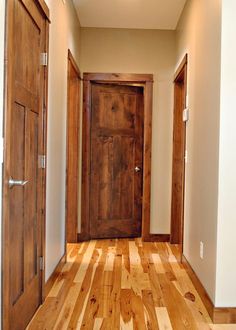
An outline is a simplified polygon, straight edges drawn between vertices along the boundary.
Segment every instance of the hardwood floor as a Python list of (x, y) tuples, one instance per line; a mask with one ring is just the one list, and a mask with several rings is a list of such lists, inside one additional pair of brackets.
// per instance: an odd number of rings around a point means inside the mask
[(79, 244), (69, 244), (67, 261), (44, 303), (39, 309), (27, 330), (38, 329), (42, 330), (55, 329), (120, 329), (124, 330), (129, 329), (181, 330), (186, 329), (192, 330), (196, 329), (207, 330), (236, 330), (236, 325), (212, 325), (208, 314), (184, 268), (178, 261), (179, 255), (178, 246), (165, 243), (144, 243), (139, 239), (132, 240), (125, 239), (103, 240), (86, 242)]

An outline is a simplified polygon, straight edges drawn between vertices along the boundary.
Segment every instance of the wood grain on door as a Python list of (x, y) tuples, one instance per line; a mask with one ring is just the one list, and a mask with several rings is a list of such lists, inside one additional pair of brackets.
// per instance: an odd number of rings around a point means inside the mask
[[(43, 249), (43, 235), (45, 207), (44, 199), (45, 185), (45, 169), (40, 166), (38, 157), (45, 153), (46, 130), (45, 126), (46, 118), (46, 108), (47, 70), (41, 61), (42, 53), (45, 53), (47, 46), (47, 7), (43, 1), (33, 1), (14, 0), (8, 2), (7, 7), (6, 92), (4, 175), (4, 199), (3, 206), (4, 232), (3, 236), (4, 246), (3, 254), (4, 264), (3, 287), (3, 329), (24, 329), (42, 301), (42, 294), (43, 272), (41, 265)], [(10, 186), (9, 180), (13, 180)]]
[(141, 235), (142, 206), (142, 178), (143, 156), (143, 88), (139, 87), (115, 85), (115, 84), (94, 84), (92, 86), (91, 137), (91, 163), (90, 194), (90, 232), (92, 238), (133, 237)]

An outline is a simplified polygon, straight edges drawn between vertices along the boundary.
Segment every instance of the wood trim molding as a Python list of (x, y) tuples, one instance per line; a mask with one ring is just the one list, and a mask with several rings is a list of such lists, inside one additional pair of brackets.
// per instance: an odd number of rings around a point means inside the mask
[(57, 278), (61, 272), (63, 267), (66, 262), (66, 255), (65, 253), (59, 261), (53, 272), (45, 284), (45, 289), (44, 293), (45, 295), (44, 299), (48, 295), (55, 282)]
[(81, 231), (80, 235), (83, 239), (83, 241), (90, 239), (89, 226), (89, 197), (90, 167), (90, 150), (91, 146), (90, 139), (90, 129), (91, 115), (90, 111), (91, 97), (91, 82), (87, 80), (84, 80), (83, 85), (83, 112), (82, 117), (83, 115), (82, 124), (82, 178), (81, 201)]
[(213, 312), (213, 322), (216, 324), (227, 324), (236, 323), (236, 308), (218, 308), (214, 307)]
[[(48, 81), (49, 67), (45, 65), (44, 70), (44, 84), (43, 99), (44, 97), (43, 103), (45, 107), (45, 110), (43, 116), (44, 135), (43, 144), (43, 154), (47, 156), (47, 133), (48, 111)], [(43, 213), (42, 226), (42, 243), (41, 254), (44, 258), (45, 260), (46, 252), (46, 193), (47, 165), (43, 172), (43, 183), (44, 181), (43, 189), (43, 193), (42, 200), (43, 198), (43, 203), (42, 207), (44, 211)], [(46, 36), (45, 45), (45, 52), (49, 54), (49, 21), (45, 19), (45, 32)], [(42, 285), (42, 302), (44, 301), (45, 293), (45, 287), (46, 286)], [(42, 272), (42, 283), (45, 283), (45, 266)], [(46, 161), (47, 163), (47, 158)]]
[(119, 73), (89, 73), (85, 72), (83, 75), (83, 79), (87, 81), (91, 81), (108, 82), (120, 82), (127, 83), (127, 82), (136, 83), (134, 82), (140, 83), (153, 82), (153, 74), (139, 74)]
[(88, 240), (88, 238), (84, 237), (82, 233), (78, 233), (77, 236), (77, 242), (83, 242)]
[(68, 58), (71, 62), (74, 68), (77, 73), (79, 79), (81, 80), (81, 73), (79, 68), (74, 58), (74, 56), (73, 56), (71, 51), (70, 50), (69, 48), (68, 51)]
[[(65, 251), (66, 249), (66, 243), (73, 243), (77, 242), (78, 224), (77, 225), (78, 211), (78, 203), (74, 203), (78, 198), (79, 190), (78, 192), (79, 186), (75, 187), (75, 180), (77, 183), (78, 176), (78, 172), (80, 148), (80, 119), (81, 111), (80, 107), (81, 93), (81, 75), (77, 64), (70, 50), (68, 48), (67, 71), (67, 118), (66, 141), (66, 183), (65, 224), (66, 239), (65, 240)], [(76, 89), (74, 88), (76, 83)]]
[[(170, 240), (170, 234), (150, 234), (143, 238), (144, 243), (145, 242), (169, 242)], [(78, 233), (78, 242), (82, 242), (88, 240), (84, 237), (83, 237), (82, 233)]]
[(182, 255), (182, 263), (195, 288), (197, 291), (206, 309), (214, 324), (223, 324), (236, 323), (236, 308), (221, 308), (215, 307), (212, 301), (201, 282), (184, 255)]
[(184, 58), (183, 59), (177, 69), (174, 75), (174, 83), (183, 69), (186, 64), (187, 66), (188, 60), (188, 54), (185, 54)]
[(170, 240), (170, 234), (149, 234), (149, 236), (148, 234), (144, 240), (143, 238), (143, 241), (148, 242), (169, 242)]
[(151, 209), (150, 211), (151, 197), (151, 159), (152, 137), (152, 113), (153, 91), (153, 83), (150, 81), (146, 81), (144, 89), (144, 130), (143, 161), (143, 188), (142, 211), (142, 239), (148, 241), (150, 233), (150, 215)]
[(180, 64), (175, 74), (174, 83), (174, 98), (173, 121), (173, 141), (172, 164), (172, 177), (171, 200), (171, 227), (170, 242), (173, 244), (180, 244), (181, 248), (181, 254), (183, 251), (183, 244), (184, 222), (184, 211), (185, 189), (185, 166), (184, 155), (186, 147), (186, 122), (183, 123), (181, 119), (183, 110), (186, 106), (187, 86), (187, 69), (188, 55), (186, 54)]
[(90, 193), (89, 189), (90, 171), (90, 138), (91, 106), (91, 86), (93, 82), (108, 83), (115, 83), (127, 85), (128, 84), (133, 85), (137, 83), (144, 88), (144, 144), (143, 148), (144, 152), (143, 159), (143, 197), (142, 220), (142, 239), (148, 241), (150, 233), (150, 219), (151, 179), (151, 148), (152, 126), (152, 108), (153, 86), (153, 74), (131, 74), (109, 73), (84, 73), (83, 78), (83, 120), (82, 143), (82, 198), (81, 203), (82, 207), (81, 212), (81, 233), (78, 234), (78, 240), (81, 241), (90, 239), (89, 220), (89, 199)]
[(48, 7), (45, 1), (43, 0), (37, 0), (37, 2), (39, 6), (50, 23), (50, 12)]

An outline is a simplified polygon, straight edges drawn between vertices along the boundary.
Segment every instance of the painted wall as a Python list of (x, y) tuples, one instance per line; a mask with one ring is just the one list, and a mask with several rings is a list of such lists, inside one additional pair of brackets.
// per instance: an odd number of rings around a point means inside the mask
[(50, 10), (51, 25), (50, 23), (49, 54), (49, 69), (48, 128), (47, 171), (46, 211), (46, 281), (51, 274), (64, 253), (65, 247), (65, 190), (66, 168), (66, 124), (67, 102), (67, 56), (69, 48), (77, 62), (79, 62), (79, 51), (80, 29), (79, 22), (71, 0), (65, 1), (46, 0)]
[(175, 31), (147, 30), (110, 29), (81, 28), (81, 70), (84, 72), (107, 72), (130, 73), (154, 73), (153, 125), (152, 163), (151, 210), (151, 233), (170, 233), (170, 227), (171, 173), (172, 155), (172, 142), (173, 92), (173, 77), (175, 61)]
[[(221, 0), (188, 0), (178, 26), (176, 34), (177, 40), (177, 61), (180, 62), (186, 52), (189, 56), (188, 73), (188, 93), (190, 113), (190, 119), (187, 125), (187, 143), (188, 161), (186, 165), (185, 223), (184, 234), (184, 254), (190, 263), (213, 301), (215, 301), (216, 269), (217, 223), (218, 191), (219, 136), (220, 102), (220, 85), (221, 25)], [(204, 259), (200, 259), (199, 252), (200, 241), (204, 242)]]
[(219, 169), (219, 185), (218, 208), (217, 262), (216, 283), (216, 296), (215, 303), (217, 307), (236, 307), (236, 266), (235, 262), (236, 242), (235, 238), (236, 228), (235, 207), (236, 185), (236, 152), (235, 148), (236, 142), (236, 131), (235, 127), (236, 119), (236, 100), (235, 96), (236, 86), (236, 34), (235, 36), (236, 26), (235, 16), (236, 8), (236, 4), (235, 0), (222, 0), (222, 38), (221, 61), (221, 98), (220, 129), (220, 146)]
[[(0, 1), (0, 142), (2, 141), (2, 137), (3, 115), (3, 86), (4, 80), (3, 82), (4, 76), (4, 44), (5, 22), (5, 0), (1, 0), (3, 1)], [(3, 147), (2, 143), (0, 143), (0, 203), (2, 203), (2, 170), (1, 172), (2, 167)], [(0, 204), (0, 241), (1, 243), (2, 232), (2, 204)], [(1, 291), (1, 271), (0, 273), (0, 293)], [(1, 263), (1, 244), (0, 245), (0, 265)], [(1, 309), (1, 294), (0, 296), (0, 311)], [(1, 328), (1, 320), (0, 322), (0, 330)]]

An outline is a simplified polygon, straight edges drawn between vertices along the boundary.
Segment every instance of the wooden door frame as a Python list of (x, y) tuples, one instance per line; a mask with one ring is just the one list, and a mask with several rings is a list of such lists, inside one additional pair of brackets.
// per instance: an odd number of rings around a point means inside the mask
[[(183, 251), (183, 243), (184, 221), (184, 206), (185, 184), (185, 157), (183, 157), (182, 172), (183, 170), (182, 179), (182, 198), (181, 205), (182, 209), (180, 223), (176, 224), (173, 220), (173, 218), (171, 215), (171, 228), (170, 243), (176, 243), (174, 240), (174, 234), (176, 230), (176, 225), (179, 232), (180, 240), (178, 244), (180, 245), (181, 255)], [(183, 109), (187, 106), (186, 102), (187, 92), (187, 71), (188, 59), (188, 55), (186, 54), (180, 64), (174, 76), (174, 84), (175, 86), (180, 83), (182, 83), (183, 84), (184, 92)], [(183, 153), (185, 153), (186, 145), (186, 121), (184, 124), (184, 139), (182, 149), (183, 147)], [(175, 87), (174, 94), (174, 99), (175, 101), (176, 93), (176, 89)], [(172, 168), (174, 165), (174, 149), (173, 152), (173, 161)], [(176, 105), (174, 103), (174, 115), (176, 110)], [(173, 177), (173, 168), (172, 170), (172, 179)], [(173, 128), (174, 126), (174, 121), (173, 123)]]
[[(12, 67), (11, 63), (13, 26), (13, 1), (6, 1), (5, 44), (4, 73), (4, 111), (3, 118), (4, 134), (3, 175), (2, 220), (2, 271), (3, 269), (2, 275), (2, 321), (1, 319), (2, 328), (8, 330), (9, 328), (9, 256), (9, 208), (8, 185), (10, 165), (9, 152), (8, 144), (10, 140), (11, 134), (10, 130), (11, 120), (10, 112), (12, 96), (11, 97), (12, 79)], [(48, 68), (46, 65), (42, 73), (41, 73), (43, 81), (40, 92), (41, 105), (42, 107), (41, 116), (39, 124), (42, 128), (42, 136), (39, 150), (41, 155), (46, 155), (47, 149), (47, 119), (48, 97)], [(45, 252), (46, 204), (46, 167), (42, 171), (41, 175), (42, 181), (41, 202), (41, 216), (40, 220), (41, 230), (40, 251), (45, 263)], [(49, 9), (44, 0), (34, 0), (37, 7), (45, 19), (44, 33), (45, 39), (43, 50), (48, 54), (49, 46), (49, 30), (50, 16)], [(41, 287), (41, 303), (45, 298), (45, 267), (42, 268), (40, 277)], [(23, 4), (27, 4), (26, 0), (21, 0)]]
[(143, 154), (143, 175), (142, 208), (142, 238), (144, 241), (148, 241), (150, 237), (150, 210), (151, 188), (151, 159), (152, 137), (152, 114), (153, 92), (153, 74), (132, 74), (110, 73), (84, 73), (83, 78), (83, 115), (82, 148), (82, 182), (81, 205), (81, 233), (78, 234), (78, 240), (81, 241), (90, 239), (89, 207), (90, 199), (90, 168), (91, 146), (90, 142), (91, 120), (91, 89), (92, 83), (112, 83), (121, 85), (138, 86), (143, 87), (144, 93), (144, 131)]
[[(81, 74), (78, 66), (70, 50), (68, 50), (68, 57), (67, 78), (67, 123), (66, 150), (67, 148), (66, 155), (67, 158), (66, 163), (66, 215), (66, 226), (65, 230), (66, 236), (65, 242), (67, 243), (68, 237), (67, 238), (68, 224), (68, 197), (69, 193), (68, 188), (68, 183), (69, 177), (68, 173), (69, 155), (69, 146), (71, 142), (73, 145), (73, 141), (69, 141), (69, 133), (68, 135), (69, 127), (69, 119), (68, 121), (69, 115), (70, 104), (69, 93), (70, 84), (69, 79), (70, 79), (69, 74), (70, 74), (69, 70), (69, 66), (72, 65), (78, 77), (78, 80), (81, 81)], [(76, 223), (72, 224), (73, 228), (73, 242), (77, 242), (78, 228), (78, 218)], [(80, 128), (80, 102), (81, 92), (80, 90), (79, 101), (79, 120), (77, 124), (78, 124), (78, 132)], [(77, 191), (76, 193), (78, 197), (79, 190), (79, 186), (77, 186)], [(79, 153), (80, 155), (79, 149), (77, 150), (78, 156), (78, 164), (79, 162)], [(78, 208), (77, 210), (77, 216), (78, 214)], [(66, 248), (65, 246), (65, 250), (66, 252)], [(78, 170), (79, 172), (79, 167)]]

